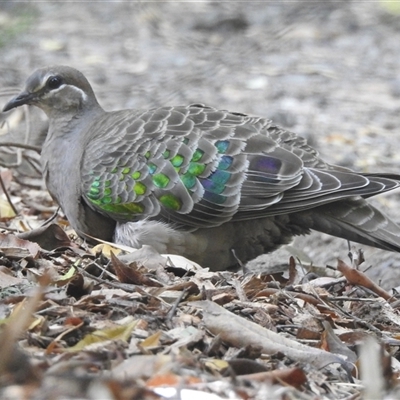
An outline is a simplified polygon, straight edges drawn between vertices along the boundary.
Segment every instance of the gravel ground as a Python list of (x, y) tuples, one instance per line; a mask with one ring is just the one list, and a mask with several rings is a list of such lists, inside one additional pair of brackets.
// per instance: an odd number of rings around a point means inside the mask
[[(398, 172), (400, 163), (398, 128), (400, 124), (400, 15), (385, 2), (257, 2), (78, 2), (74, 3), (60, 2), (21, 3), (2, 1), (0, 5), (0, 88), (20, 86), (32, 69), (51, 64), (66, 64), (80, 69), (91, 81), (101, 103), (106, 109), (141, 108), (163, 105), (199, 102), (222, 108), (265, 116), (307, 138), (328, 161), (368, 172)], [(347, 258), (347, 242), (316, 233), (306, 238), (298, 238), (292, 246), (303, 251), (316, 265), (335, 264), (337, 257)], [(386, 287), (400, 286), (400, 255), (364, 247), (369, 272)], [(373, 200), (400, 222), (399, 194), (395, 193)], [(272, 256), (265, 256), (257, 265), (287, 261), (287, 251), (283, 250)], [(0, 107), (9, 96), (0, 96)], [(39, 131), (38, 124), (33, 124), (33, 129)]]

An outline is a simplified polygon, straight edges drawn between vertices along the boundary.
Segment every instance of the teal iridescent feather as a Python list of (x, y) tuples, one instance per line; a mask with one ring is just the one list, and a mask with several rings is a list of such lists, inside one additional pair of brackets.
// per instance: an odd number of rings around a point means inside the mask
[[(233, 162), (233, 156), (223, 154), (229, 150), (229, 140), (215, 141), (214, 146), (218, 155), (215, 169), (205, 173), (207, 166), (201, 161), (205, 154), (204, 149), (198, 148), (191, 152), (191, 157), (189, 163), (185, 164), (185, 156), (168, 148), (163, 151), (162, 158), (171, 164), (185, 188), (190, 194), (196, 187), (198, 181), (204, 189), (204, 199), (222, 205), (226, 200), (226, 196), (222, 195), (231, 176), (229, 170)], [(134, 201), (139, 197), (144, 196), (148, 188), (142, 180), (142, 173), (127, 166), (112, 168), (111, 173), (119, 175), (119, 181), (123, 182), (134, 181), (131, 185), (135, 200), (121, 205), (121, 196), (117, 198), (116, 187), (113, 187), (111, 179), (103, 180), (98, 176), (93, 180), (87, 195), (92, 202), (104, 210), (117, 213), (137, 215), (141, 213), (146, 214), (146, 207), (139, 201)], [(175, 211), (181, 208), (181, 200), (167, 189), (173, 178), (163, 171), (162, 165), (150, 156), (151, 152), (147, 151), (144, 156), (152, 185), (165, 193), (161, 193), (157, 200), (165, 207)], [(181, 145), (185, 145), (190, 142), (184, 139)]]

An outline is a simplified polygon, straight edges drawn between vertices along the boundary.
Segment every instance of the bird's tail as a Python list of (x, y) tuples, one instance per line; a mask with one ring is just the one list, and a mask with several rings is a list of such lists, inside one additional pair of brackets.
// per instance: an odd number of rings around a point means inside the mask
[(348, 240), (380, 248), (391, 251), (400, 252), (400, 226), (391, 220), (377, 209), (368, 203), (362, 198), (353, 198), (331, 203), (306, 211), (291, 215), (291, 221), (293, 217), (307, 220), (311, 229), (315, 230)]

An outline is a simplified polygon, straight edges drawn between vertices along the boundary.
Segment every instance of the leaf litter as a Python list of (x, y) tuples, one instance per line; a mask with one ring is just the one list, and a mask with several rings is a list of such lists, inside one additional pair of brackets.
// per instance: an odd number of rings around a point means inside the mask
[[(48, 210), (35, 210), (28, 191), (22, 191), (7, 172), (9, 199), (20, 198), (18, 216), (3, 218), (0, 239), (0, 393), (3, 398), (50, 399), (58, 398), (151, 399), (188, 398), (217, 399), (327, 399), (367, 398), (369, 394), (389, 397), (398, 394), (400, 324), (398, 294), (385, 291), (362, 272), (363, 254), (354, 250), (349, 264), (339, 259), (337, 269), (320, 268), (318, 277), (292, 256), (283, 267), (256, 273), (247, 270), (212, 272), (180, 256), (159, 254), (149, 246), (136, 250), (105, 243), (93, 247), (79, 239), (60, 214), (48, 224)], [(7, 230), (12, 226), (30, 227), (19, 231)], [(369, 384), (370, 376), (376, 376), (376, 386)]]

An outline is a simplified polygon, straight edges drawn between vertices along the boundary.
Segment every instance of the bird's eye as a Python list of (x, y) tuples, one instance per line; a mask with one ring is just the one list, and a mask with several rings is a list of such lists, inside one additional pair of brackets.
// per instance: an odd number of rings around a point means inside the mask
[(47, 80), (47, 84), (48, 88), (53, 89), (51, 90), (59, 88), (63, 83), (63, 79), (59, 76), (52, 76)]

